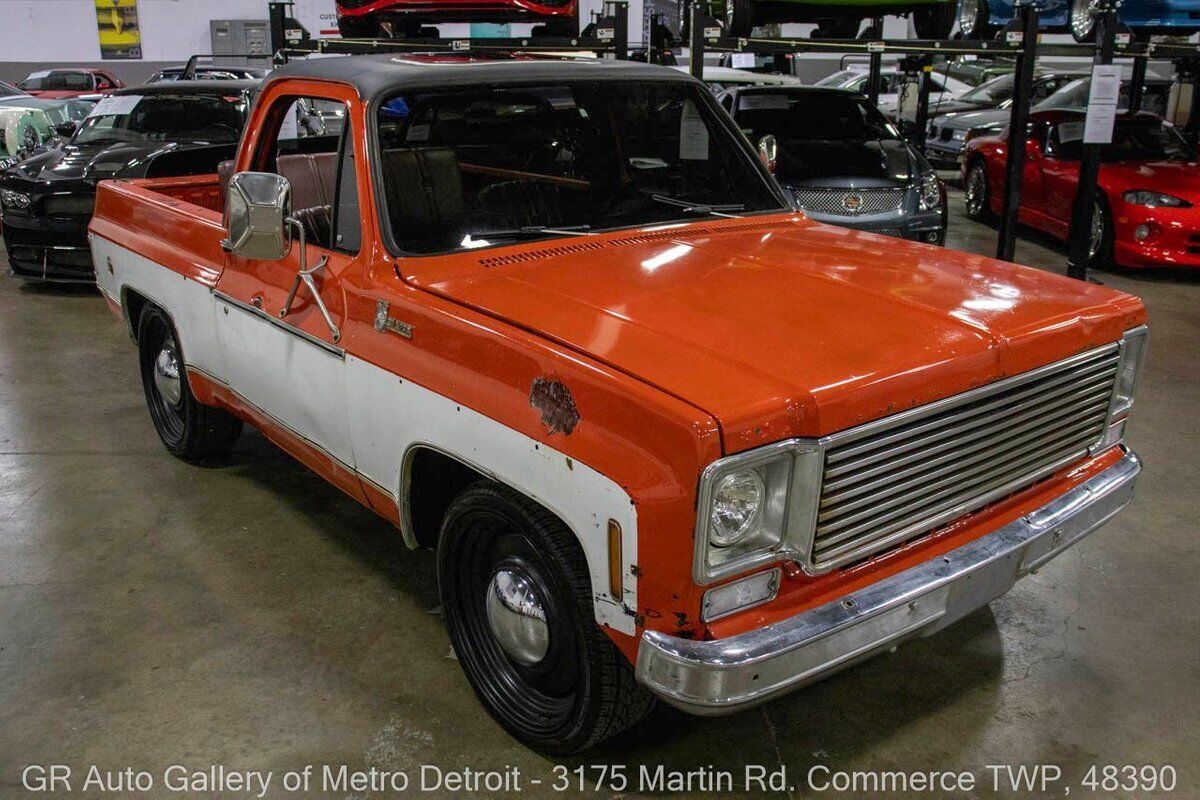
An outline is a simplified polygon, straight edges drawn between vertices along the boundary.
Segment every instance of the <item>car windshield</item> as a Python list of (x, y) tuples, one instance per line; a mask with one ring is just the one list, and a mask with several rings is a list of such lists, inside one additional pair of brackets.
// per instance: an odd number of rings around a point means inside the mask
[(818, 87), (840, 87), (850, 80), (863, 74), (862, 72), (855, 70), (841, 70), (818, 81), (814, 85)]
[[(1130, 119), (1118, 121), (1114, 128), (1112, 143), (1101, 148), (1101, 160), (1111, 162), (1115, 161), (1194, 160), (1198, 155), (1174, 127), (1157, 119)], [(1083, 146), (1084, 119), (1079, 119), (1058, 123), (1051, 131), (1050, 152), (1057, 157), (1070, 160), (1080, 160)]]
[(243, 96), (189, 95), (156, 95), (149, 96), (122, 95), (105, 98), (95, 108), (72, 140), (76, 144), (159, 141), (213, 144), (236, 142), (240, 137), (246, 106)]
[[(1090, 91), (1091, 80), (1089, 76), (1069, 82), (1032, 108), (1036, 111), (1043, 110), (1079, 110), (1087, 107)], [(1148, 111), (1160, 115), (1165, 114), (1167, 97), (1169, 88), (1167, 84), (1146, 82), (1139, 110)], [(1118, 105), (1119, 109), (1128, 109), (1129, 97), (1130, 84), (1126, 81), (1121, 84)]]
[(744, 141), (735, 135), (702, 87), (680, 81), (584, 81), (559, 84), (404, 92), (382, 103), (378, 117), (385, 213), (397, 244), (406, 252), (440, 252), (509, 243), (515, 240), (590, 233), (597, 230), (784, 209), (782, 200)]
[(966, 102), (981, 105), (997, 105), (1011, 97), (1014, 90), (1014, 75), (1010, 73), (993, 78), (968, 91), (961, 95), (960, 99)]
[(739, 127), (753, 143), (766, 134), (771, 134), (781, 141), (816, 142), (828, 141), (859, 142), (901, 138), (898, 132), (876, 108), (858, 95), (839, 92), (742, 92), (738, 96), (735, 118)]
[(84, 91), (93, 89), (92, 77), (89, 73), (73, 72), (52, 72), (48, 73), (32, 73), (21, 85), (22, 89), (35, 91), (46, 90), (80, 90)]

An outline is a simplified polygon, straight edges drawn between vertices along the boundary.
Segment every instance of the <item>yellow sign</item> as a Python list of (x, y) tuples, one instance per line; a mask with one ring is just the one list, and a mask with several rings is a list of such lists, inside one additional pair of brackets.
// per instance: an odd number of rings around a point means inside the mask
[(101, 56), (104, 60), (125, 59), (142, 59), (140, 32), (138, 21), (137, 0), (94, 0), (95, 4)]

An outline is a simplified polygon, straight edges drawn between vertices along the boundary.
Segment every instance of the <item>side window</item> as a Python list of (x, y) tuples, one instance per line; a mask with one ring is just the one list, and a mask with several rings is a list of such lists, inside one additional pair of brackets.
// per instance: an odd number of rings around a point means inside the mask
[(106, 90), (112, 88), (112, 84), (108, 79), (101, 75), (95, 77), (96, 83), (96, 88), (99, 90)]
[(272, 113), (278, 127), (266, 153), (260, 156), (258, 168), (287, 178), (291, 186), (293, 215), (304, 227), (308, 242), (324, 248), (357, 252), (361, 238), (354, 167), (355, 159), (352, 137), (348, 137), (347, 108), (343, 102), (309, 97), (288, 97), (277, 100)]

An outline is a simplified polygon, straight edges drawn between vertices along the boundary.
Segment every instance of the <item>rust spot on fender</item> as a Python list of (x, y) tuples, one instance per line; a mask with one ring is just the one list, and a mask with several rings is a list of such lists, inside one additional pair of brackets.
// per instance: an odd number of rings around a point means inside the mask
[(558, 433), (568, 436), (573, 432), (580, 419), (579, 412), (569, 388), (561, 381), (553, 378), (539, 377), (532, 382), (530, 397), (530, 404), (540, 415), (541, 420), (551, 435)]

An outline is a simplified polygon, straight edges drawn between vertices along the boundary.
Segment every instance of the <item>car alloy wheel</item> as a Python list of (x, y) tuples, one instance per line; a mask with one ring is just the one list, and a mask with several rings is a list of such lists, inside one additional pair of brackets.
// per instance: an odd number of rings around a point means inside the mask
[(958, 24), (963, 38), (971, 39), (976, 37), (979, 32), (978, 27), (980, 4), (983, 0), (961, 0), (958, 10)]
[(1092, 41), (1095, 27), (1095, 19), (1091, 12), (1093, 0), (1071, 0), (1069, 12), (1069, 23), (1073, 37), (1077, 42), (1084, 43)]
[(1094, 204), (1089, 235), (1088, 258), (1089, 263), (1095, 264), (1103, 253), (1107, 231), (1106, 211), (1102, 203), (1098, 202)]
[(986, 171), (982, 164), (976, 163), (969, 171), (964, 189), (966, 212), (969, 217), (976, 220), (983, 219), (988, 213), (988, 191)]

